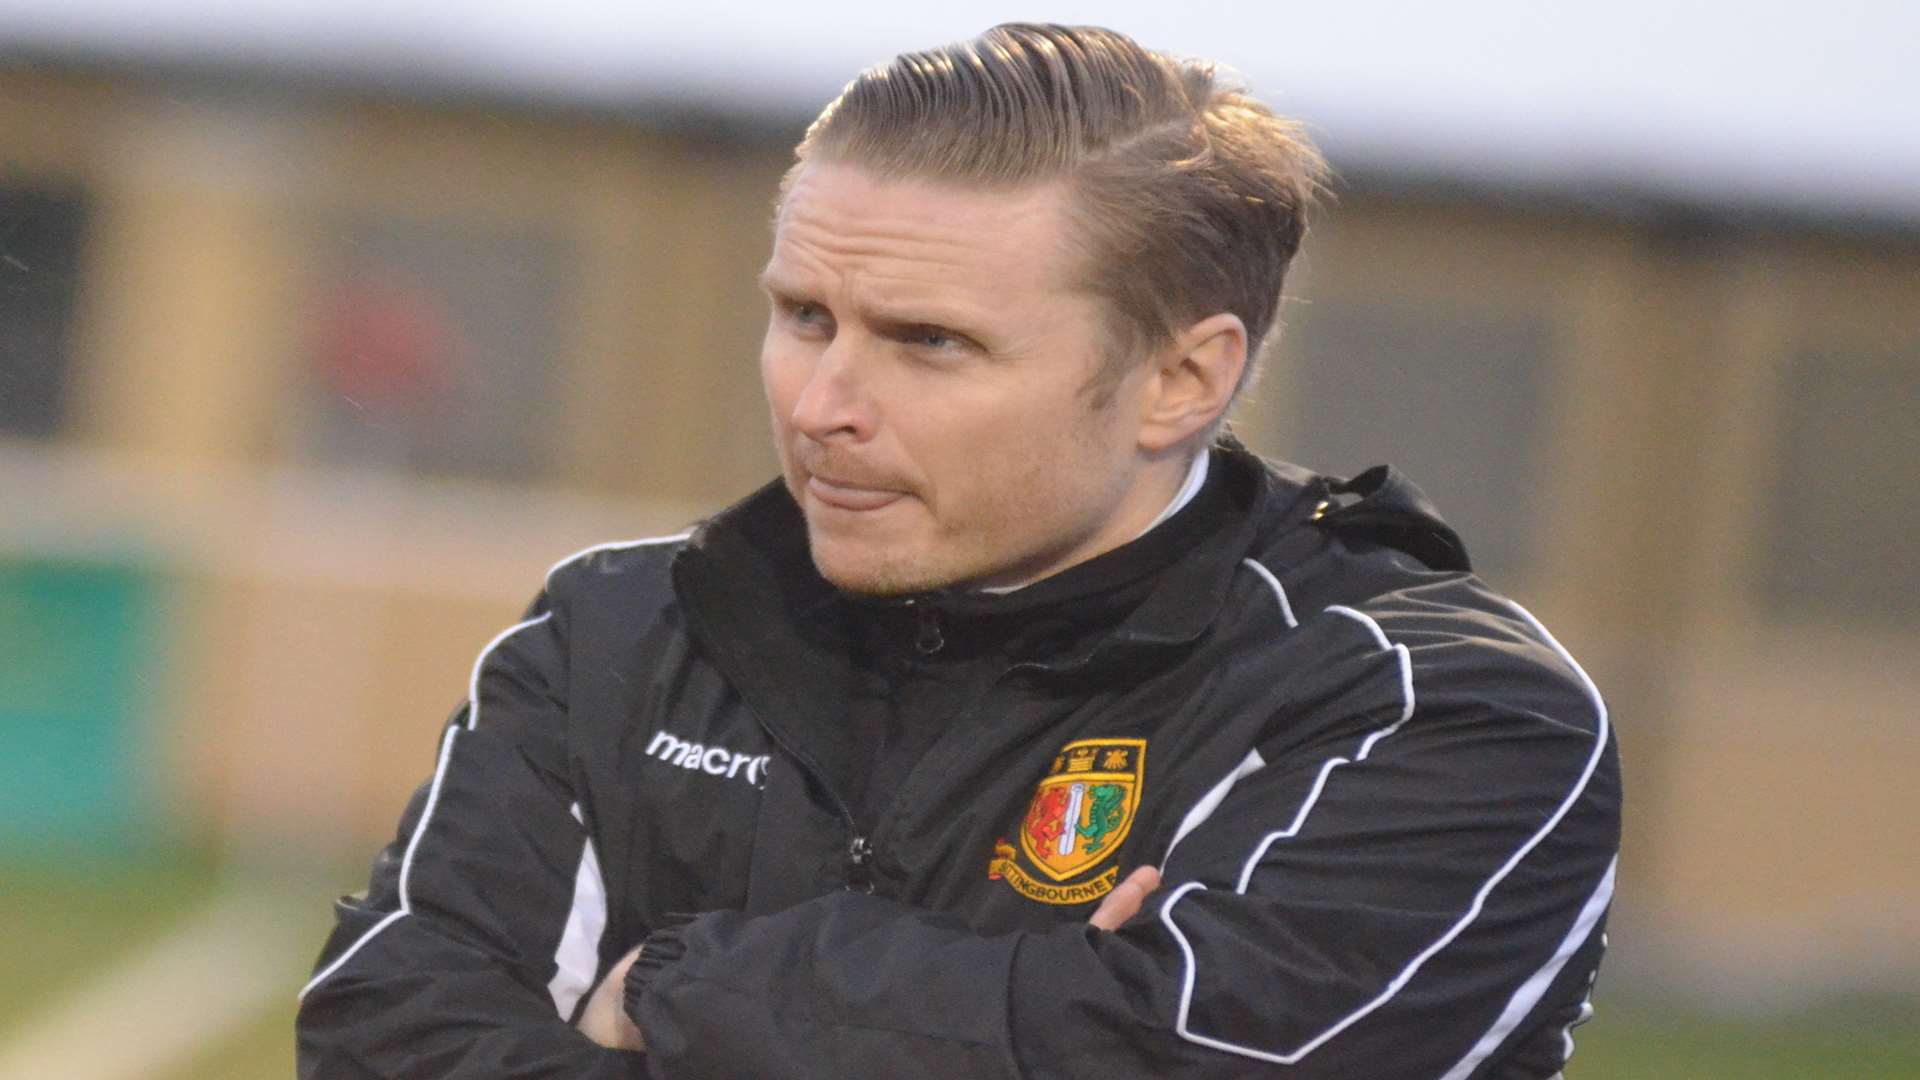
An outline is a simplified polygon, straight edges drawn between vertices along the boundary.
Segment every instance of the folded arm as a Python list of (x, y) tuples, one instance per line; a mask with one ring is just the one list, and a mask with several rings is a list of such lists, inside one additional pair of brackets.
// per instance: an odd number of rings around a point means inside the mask
[[(764, 918), (713, 912), (654, 937), (664, 953), (633, 1001), (633, 1017), (662, 1076), (1233, 1077), (1256, 1071), (1295, 1077), (1412, 1076), (1551, 1076), (1564, 1060), (1562, 1028), (1576, 1020), (1598, 959), (1618, 840), (1617, 767), (1599, 700), (1548, 685), (1518, 688), (1495, 707), (1471, 686), (1436, 678), (1417, 710), (1411, 694), (1307, 747), (1255, 749), (1205, 817), (1165, 853), (1164, 884), (1139, 913), (1109, 934), (1083, 924), (983, 937), (956, 918), (857, 893), (832, 894)], [(1364, 659), (1410, 689), (1411, 659), (1389, 647)]]
[(434, 777), (413, 797), (393, 843), (377, 858), (367, 894), (337, 903), (337, 925), (302, 996), (297, 1023), (299, 1074), (311, 1077), (421, 1077), (444, 1076), (616, 1078), (646, 1076), (642, 1056), (602, 1049), (569, 1023), (598, 969), (606, 906), (595, 853), (566, 773), (564, 742), (565, 706), (559, 695), (564, 652), (551, 616), (537, 603), (531, 617), (494, 640), (475, 667), (474, 695), (443, 731)]

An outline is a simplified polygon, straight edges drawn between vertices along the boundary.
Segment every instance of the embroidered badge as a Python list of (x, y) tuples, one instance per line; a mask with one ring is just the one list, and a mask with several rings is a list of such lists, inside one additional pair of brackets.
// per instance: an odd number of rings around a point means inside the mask
[(1091, 875), (1123, 842), (1135, 818), (1143, 790), (1145, 739), (1086, 739), (1067, 744), (1055, 758), (1048, 776), (1040, 781), (1019, 829), (1017, 850), (1002, 837), (989, 863), (988, 878), (1005, 881), (1029, 899), (1055, 904), (1077, 904), (1102, 897), (1116, 885), (1119, 867), (1114, 863)]

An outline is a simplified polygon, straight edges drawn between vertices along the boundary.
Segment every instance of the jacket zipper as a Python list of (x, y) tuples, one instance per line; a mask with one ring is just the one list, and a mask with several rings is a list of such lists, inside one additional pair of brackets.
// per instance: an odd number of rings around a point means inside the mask
[(801, 751), (776, 728), (755, 713), (761, 727), (776, 744), (815, 781), (820, 790), (829, 797), (850, 838), (844, 852), (843, 867), (847, 889), (867, 893), (874, 891), (871, 873), (873, 850), (871, 839), (860, 832), (859, 827), (845, 800), (828, 782), (825, 772), (811, 757)]
[[(848, 889), (870, 893), (874, 891), (872, 872), (875, 850), (872, 836), (860, 833), (857, 823), (841, 803), (851, 836), (844, 855)], [(945, 642), (939, 612), (930, 604), (919, 598), (910, 598), (904, 603), (915, 615), (915, 650), (923, 656), (932, 657), (944, 648)]]
[(904, 604), (915, 613), (916, 629), (914, 647), (922, 656), (932, 656), (941, 651), (945, 643), (939, 612), (931, 605), (918, 598), (909, 598)]
[[(812, 777), (832, 801), (849, 835), (849, 840), (844, 851), (843, 866), (847, 889), (867, 893), (874, 892), (872, 872), (875, 851), (871, 836), (863, 833), (845, 801), (828, 783), (824, 770), (809, 756), (802, 752), (785, 738), (778, 729), (758, 717), (762, 730)], [(924, 656), (936, 655), (946, 645), (938, 611), (919, 598), (909, 598), (904, 604), (915, 612), (916, 632), (914, 646)]]
[(869, 837), (855, 833), (847, 846), (846, 857), (847, 889), (871, 894), (874, 890), (871, 873), (872, 845)]

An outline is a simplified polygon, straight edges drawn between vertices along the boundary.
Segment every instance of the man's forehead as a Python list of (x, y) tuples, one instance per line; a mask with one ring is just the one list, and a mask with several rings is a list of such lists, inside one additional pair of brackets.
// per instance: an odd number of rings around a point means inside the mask
[(883, 178), (858, 166), (837, 163), (806, 166), (788, 189), (776, 221), (774, 249), (767, 276), (775, 284), (855, 268), (876, 282), (892, 281), (903, 287), (961, 280), (1026, 288), (1064, 283), (1067, 260), (1065, 194), (1062, 184), (1028, 185), (1016, 188), (983, 187), (914, 178)]

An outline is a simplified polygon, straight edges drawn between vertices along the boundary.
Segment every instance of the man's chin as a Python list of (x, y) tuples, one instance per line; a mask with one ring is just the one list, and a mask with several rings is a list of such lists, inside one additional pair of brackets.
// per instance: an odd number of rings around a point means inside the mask
[(816, 566), (823, 577), (836, 588), (845, 593), (876, 598), (895, 597), (931, 591), (947, 583), (916, 575), (900, 572), (892, 568), (877, 568), (861, 566), (849, 567), (830, 563), (824, 564), (816, 560)]
[(889, 597), (928, 592), (956, 584), (961, 576), (923, 561), (906, 558), (898, 551), (872, 552), (843, 550), (841, 545), (816, 542), (812, 546), (813, 561), (821, 576), (841, 591), (862, 596)]

